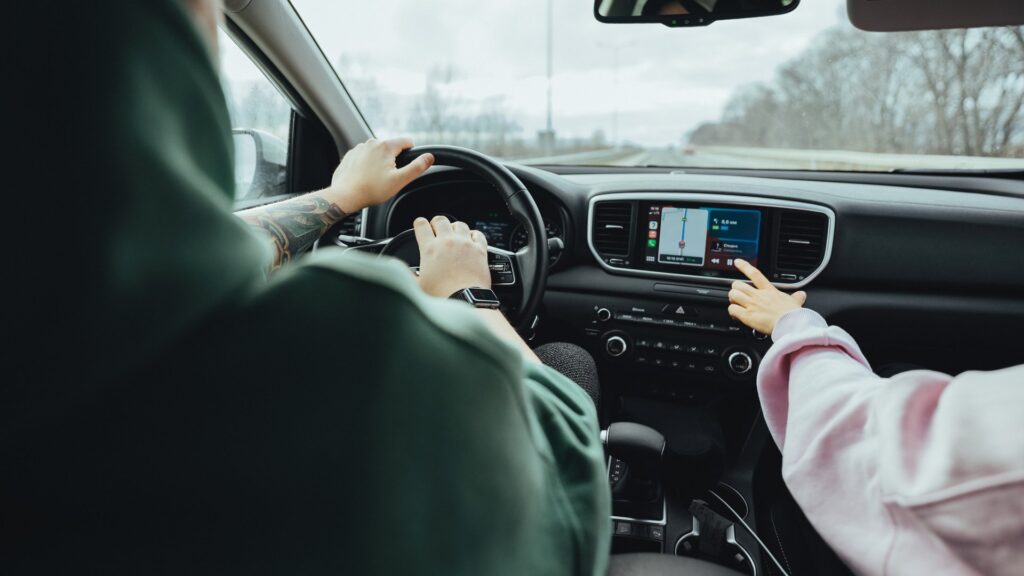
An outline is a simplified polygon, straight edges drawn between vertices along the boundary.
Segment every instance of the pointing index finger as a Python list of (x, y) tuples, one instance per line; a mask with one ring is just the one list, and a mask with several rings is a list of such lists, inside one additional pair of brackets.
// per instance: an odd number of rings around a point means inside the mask
[(769, 280), (757, 269), (744, 260), (738, 258), (734, 263), (736, 268), (751, 280), (755, 287), (759, 289), (770, 288), (772, 286)]

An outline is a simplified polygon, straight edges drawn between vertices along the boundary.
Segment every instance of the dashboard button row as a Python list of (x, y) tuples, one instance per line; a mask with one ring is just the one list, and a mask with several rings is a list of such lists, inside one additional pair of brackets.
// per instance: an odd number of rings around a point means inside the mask
[(660, 368), (666, 368), (674, 370), (695, 373), (701, 373), (707, 375), (714, 375), (719, 373), (719, 366), (717, 361), (703, 361), (695, 359), (669, 357), (638, 351), (634, 358), (634, 362), (639, 365)]
[(721, 348), (716, 345), (693, 344), (674, 341), (655, 340), (643, 338), (639, 338), (634, 341), (635, 346), (639, 350), (649, 349), (661, 352), (668, 352), (711, 357), (718, 357), (721, 353)]
[(707, 321), (699, 321), (674, 317), (646, 315), (641, 315), (628, 312), (617, 312), (613, 315), (615, 320), (623, 322), (669, 327), (699, 330), (738, 335), (744, 331), (741, 326), (721, 322)]

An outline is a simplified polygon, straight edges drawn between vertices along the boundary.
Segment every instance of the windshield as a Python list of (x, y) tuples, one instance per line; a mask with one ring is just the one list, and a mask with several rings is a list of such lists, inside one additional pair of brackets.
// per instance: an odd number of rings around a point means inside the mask
[(410, 134), (418, 144), (439, 143), (461, 145), (509, 160), (540, 164), (839, 170), (1024, 170), (1024, 27), (883, 34), (858, 31), (847, 21), (844, 0), (808, 0), (787, 16), (718, 22), (706, 28), (672, 29), (659, 25), (613, 25), (597, 23), (588, 0), (492, 2), (474, 0), (347, 2), (332, 0), (292, 0), (378, 138)]

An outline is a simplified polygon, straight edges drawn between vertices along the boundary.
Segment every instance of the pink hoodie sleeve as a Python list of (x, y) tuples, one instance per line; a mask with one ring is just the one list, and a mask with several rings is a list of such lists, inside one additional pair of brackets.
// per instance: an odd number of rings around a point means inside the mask
[(779, 320), (772, 336), (774, 341), (759, 370), (758, 387), (766, 423), (783, 454), (782, 473), (789, 488), (817, 531), (858, 574), (1024, 574), (1024, 365), (992, 372), (968, 372), (955, 377), (931, 371), (910, 371), (886, 380), (875, 375), (853, 338), (839, 327), (829, 326), (818, 313), (806, 309), (791, 311)]

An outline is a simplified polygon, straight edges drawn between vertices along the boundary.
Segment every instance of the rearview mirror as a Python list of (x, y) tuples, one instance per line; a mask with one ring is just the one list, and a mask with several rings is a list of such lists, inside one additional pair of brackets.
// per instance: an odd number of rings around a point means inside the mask
[(672, 27), (705, 26), (719, 20), (748, 18), (778, 15), (790, 12), (799, 5), (800, 0), (595, 0), (595, 16), (599, 21), (607, 23), (659, 23)]

